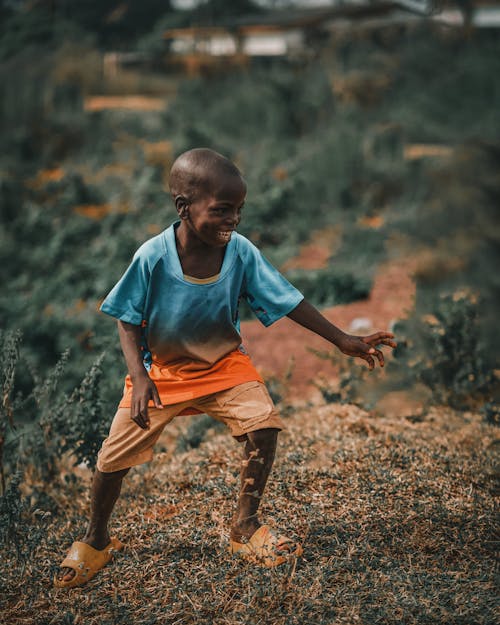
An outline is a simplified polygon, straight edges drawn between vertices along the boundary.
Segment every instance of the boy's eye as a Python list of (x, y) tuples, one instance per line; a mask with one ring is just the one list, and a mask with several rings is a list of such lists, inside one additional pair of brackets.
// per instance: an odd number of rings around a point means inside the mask
[[(213, 207), (210, 209), (210, 213), (217, 216), (223, 215), (227, 213), (233, 214), (234, 213), (234, 209), (230, 207)], [(238, 216), (242, 214), (241, 213), (243, 207), (240, 207), (236, 209)]]

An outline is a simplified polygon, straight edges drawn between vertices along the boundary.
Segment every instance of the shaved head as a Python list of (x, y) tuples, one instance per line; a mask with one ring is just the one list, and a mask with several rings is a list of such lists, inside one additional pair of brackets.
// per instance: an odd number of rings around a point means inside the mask
[(230, 183), (238, 182), (246, 187), (245, 182), (239, 170), (230, 160), (218, 153), (208, 148), (196, 148), (183, 153), (175, 161), (170, 171), (169, 182), (170, 191), (174, 199), (181, 194), (191, 201), (200, 196), (217, 192), (220, 187)]

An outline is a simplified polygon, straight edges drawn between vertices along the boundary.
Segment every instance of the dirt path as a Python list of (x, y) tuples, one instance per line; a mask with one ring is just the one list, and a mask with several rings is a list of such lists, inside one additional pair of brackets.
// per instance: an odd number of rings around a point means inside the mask
[[(244, 343), (257, 367), (266, 376), (283, 376), (293, 361), (293, 371), (290, 382), (290, 400), (304, 399), (317, 391), (312, 381), (320, 376), (331, 377), (335, 375), (335, 367), (329, 362), (319, 358), (309, 350), (329, 351), (329, 344), (319, 337), (285, 318), (266, 329), (257, 320), (242, 322), (242, 332)], [(387, 330), (394, 320), (404, 317), (413, 305), (415, 289), (411, 276), (412, 262), (397, 260), (381, 266), (375, 279), (372, 291), (368, 299), (349, 304), (326, 308), (322, 312), (328, 319), (346, 331), (350, 331), (356, 334), (366, 334), (378, 330)], [(353, 321), (362, 319), (369, 321), (367, 329), (355, 329), (352, 325)]]

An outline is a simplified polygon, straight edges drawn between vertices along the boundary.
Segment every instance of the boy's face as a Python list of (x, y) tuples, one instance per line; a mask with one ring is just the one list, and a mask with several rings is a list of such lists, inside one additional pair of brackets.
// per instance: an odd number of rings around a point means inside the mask
[(189, 236), (193, 236), (212, 247), (223, 247), (230, 241), (231, 235), (241, 220), (241, 213), (246, 195), (246, 186), (242, 178), (228, 177), (210, 191), (194, 200), (183, 205), (176, 205), (182, 221), (181, 227), (186, 226)]

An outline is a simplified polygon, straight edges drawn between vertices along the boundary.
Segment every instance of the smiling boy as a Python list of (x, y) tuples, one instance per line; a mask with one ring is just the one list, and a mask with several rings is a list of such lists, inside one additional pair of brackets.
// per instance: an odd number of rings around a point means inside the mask
[(266, 260), (252, 243), (234, 231), (240, 222), (246, 194), (246, 184), (235, 164), (212, 150), (201, 148), (183, 153), (173, 164), (169, 182), (179, 221), (140, 247), (128, 269), (104, 301), (101, 309), (117, 319), (121, 345), (128, 370), (124, 392), (108, 436), (100, 450), (92, 487), (90, 520), (84, 538), (73, 544), (54, 581), (56, 587), (82, 586), (100, 570), (123, 545), (108, 534), (108, 522), (121, 488), (123, 478), (131, 467), (152, 460), (154, 446), (165, 426), (178, 415), (205, 413), (226, 424), (234, 438), (244, 444), (240, 491), (231, 529), (230, 551), (263, 566), (276, 566), (303, 553), (301, 545), (290, 538), (276, 534), (258, 519), (258, 508), (274, 459), (278, 434), (283, 424), (260, 376), (243, 348), (239, 327), (238, 303), (244, 297), (265, 327), (285, 316), (318, 334), (335, 345), (345, 354), (363, 358), (372, 370), (376, 360), (383, 366), (383, 356), (377, 345), (395, 346), (390, 333), (379, 332), (366, 338), (347, 335), (329, 322)]

